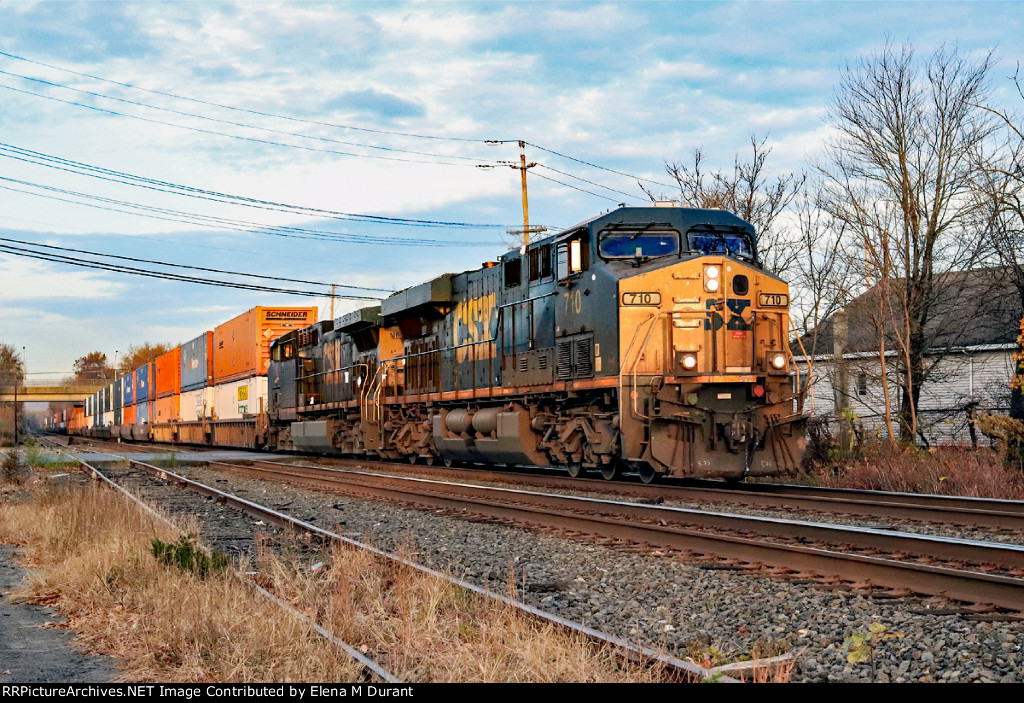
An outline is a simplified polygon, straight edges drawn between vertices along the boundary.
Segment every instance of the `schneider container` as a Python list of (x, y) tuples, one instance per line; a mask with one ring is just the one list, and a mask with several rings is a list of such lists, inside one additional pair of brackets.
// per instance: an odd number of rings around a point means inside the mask
[(266, 374), (269, 364), (269, 347), (271, 342), (289, 331), (314, 324), (318, 318), (318, 308), (256, 307), (214, 329), (214, 378), (216, 385)]

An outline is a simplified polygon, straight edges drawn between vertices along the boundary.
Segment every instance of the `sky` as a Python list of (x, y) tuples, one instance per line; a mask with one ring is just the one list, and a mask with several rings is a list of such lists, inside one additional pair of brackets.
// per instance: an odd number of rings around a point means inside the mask
[[(326, 284), (338, 284), (335, 316), (439, 275), (474, 268), (506, 251), (522, 218), (518, 140), (527, 141), (530, 223), (563, 228), (622, 204), (647, 202), (638, 180), (657, 193), (672, 192), (664, 164), (686, 160), (700, 147), (711, 167), (728, 168), (754, 136), (770, 145), (769, 169), (780, 174), (805, 169), (828, 136), (828, 106), (843, 68), (893, 42), (910, 42), (924, 55), (945, 44), (975, 58), (994, 50), (993, 91), (997, 104), (1021, 108), (1010, 79), (1024, 55), (1024, 7), (1013, 2), (514, 2), (0, 2), (0, 341), (24, 350), (30, 380), (68, 376), (75, 359), (98, 349), (112, 361), (132, 344), (187, 341), (255, 305), (318, 305), (323, 320), (331, 316)], [(68, 265), (52, 255), (97, 260), (78, 251), (28, 247), (18, 241), (224, 271), (216, 273), (121, 260), (119, 265), (300, 290), (313, 296), (214, 287)], [(14, 256), (9, 246), (48, 252), (46, 260)], [(303, 280), (299, 283), (237, 277), (237, 273)]]

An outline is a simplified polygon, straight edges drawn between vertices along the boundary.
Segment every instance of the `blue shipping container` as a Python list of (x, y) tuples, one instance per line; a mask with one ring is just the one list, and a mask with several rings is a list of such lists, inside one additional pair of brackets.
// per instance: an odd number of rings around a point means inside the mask
[(136, 403), (150, 399), (150, 391), (151, 369), (152, 364), (146, 364), (135, 371), (135, 394)]
[(150, 402), (139, 402), (136, 407), (136, 424), (145, 424), (149, 422), (150, 412), (149, 414)]
[(181, 388), (182, 392), (198, 390), (212, 384), (212, 352), (213, 336), (212, 332), (204, 332), (201, 336), (181, 345), (180, 362)]
[(128, 375), (124, 376), (120, 379), (122, 383), (121, 404), (122, 408), (131, 406), (135, 403), (134, 392), (134, 373), (129, 373)]

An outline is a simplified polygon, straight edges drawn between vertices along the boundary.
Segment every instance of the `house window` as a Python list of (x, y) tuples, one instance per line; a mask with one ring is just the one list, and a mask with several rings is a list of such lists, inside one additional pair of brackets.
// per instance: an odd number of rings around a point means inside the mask
[(859, 372), (857, 379), (857, 392), (858, 396), (865, 396), (867, 393), (867, 374), (864, 372)]

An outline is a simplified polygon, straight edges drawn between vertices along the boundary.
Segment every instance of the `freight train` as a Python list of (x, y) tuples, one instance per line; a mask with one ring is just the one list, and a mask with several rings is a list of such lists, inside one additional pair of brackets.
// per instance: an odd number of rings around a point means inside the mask
[[(186, 363), (216, 366), (204, 384), (180, 393), (179, 405), (139, 423), (137, 373), (135, 422), (99, 415), (95, 398), (87, 403), (78, 431), (135, 439), (402, 459), (429, 464), (461, 462), (564, 467), (572, 477), (595, 470), (608, 480), (633, 471), (647, 483), (662, 475), (734, 479), (798, 472), (805, 447), (803, 404), (807, 382), (796, 374), (790, 348), (789, 286), (759, 265), (754, 227), (727, 211), (656, 206), (621, 207), (507, 253), (478, 269), (442, 276), (390, 296), (379, 305), (316, 323), (313, 310), (279, 309), (278, 324), (261, 328), (252, 319), (238, 328), (263, 345), (270, 357), (253, 364), (251, 343), (234, 380), (228, 369), (242, 349), (225, 350), (220, 328), (204, 336), (208, 357), (180, 350), (179, 366), (184, 381)], [(216, 389), (238, 381), (235, 396)], [(122, 386), (122, 408), (129, 403)]]

